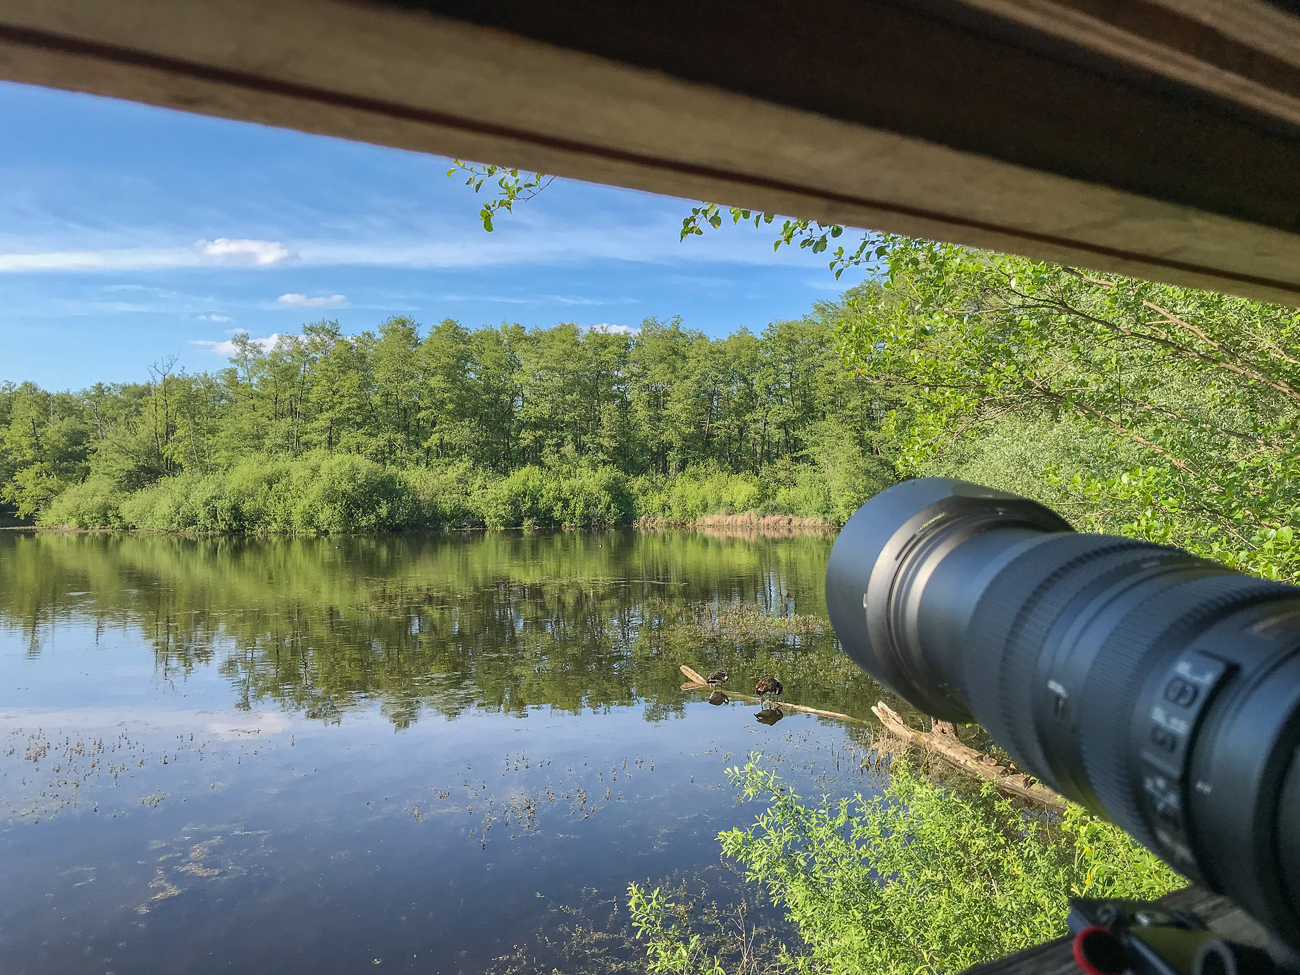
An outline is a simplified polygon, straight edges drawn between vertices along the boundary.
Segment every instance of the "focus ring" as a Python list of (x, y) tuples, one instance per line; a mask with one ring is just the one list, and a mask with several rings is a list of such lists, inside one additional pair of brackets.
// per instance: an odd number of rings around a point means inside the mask
[(1114, 821), (1150, 848), (1156, 848), (1155, 838), (1139, 809), (1132, 732), (1138, 699), (1152, 672), (1162, 669), (1195, 638), (1199, 629), (1244, 607), (1273, 598), (1294, 597), (1294, 591), (1283, 584), (1242, 576), (1214, 563), (1205, 563), (1221, 571), (1167, 587), (1130, 611), (1110, 633), (1095, 658), (1081, 698), (1080, 750), (1085, 773), (1098, 800)]
[(1043, 638), (1033, 642), (1032, 633), (1046, 634), (1075, 596), (1096, 578), (1112, 570), (1115, 565), (1172, 553), (1176, 551), (1140, 541), (1115, 539), (1099, 547), (1095, 536), (1063, 535), (1048, 538), (1007, 565), (987, 587), (972, 616), (969, 632), (972, 644), (998, 650), (993, 660), (976, 654), (966, 658), (965, 679), (972, 710), (994, 739), (1008, 746), (1008, 751), (1020, 765), (1037, 773), (1050, 773), (1033, 733), (1030, 705), (1030, 693)]

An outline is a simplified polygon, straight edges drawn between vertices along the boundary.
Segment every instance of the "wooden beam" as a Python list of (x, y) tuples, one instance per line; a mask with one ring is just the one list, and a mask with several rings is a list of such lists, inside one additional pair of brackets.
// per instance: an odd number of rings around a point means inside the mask
[(461, 2), (357, 3), (330, 0), (0, 0), (0, 77), (411, 149), (506, 163), (592, 181), (1020, 252), (1083, 266), (1300, 303), (1300, 52), (1295, 19), (1255, 0), (1176, 2), (1028, 0), (642, 0), (515, 4)]

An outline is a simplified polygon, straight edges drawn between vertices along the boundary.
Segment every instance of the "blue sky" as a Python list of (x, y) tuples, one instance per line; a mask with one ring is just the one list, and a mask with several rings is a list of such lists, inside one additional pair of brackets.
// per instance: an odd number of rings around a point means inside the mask
[(149, 364), (172, 355), (191, 372), (223, 366), (222, 346), (238, 330), (259, 338), (295, 331), (306, 321), (335, 317), (349, 334), (373, 327), (392, 314), (406, 314), (427, 325), (450, 316), (471, 327), (501, 323), (634, 326), (647, 316), (682, 316), (687, 325), (717, 335), (797, 316), (853, 282), (836, 282), (822, 257), (786, 248), (773, 254), (771, 229), (735, 228), (680, 242), (677, 233), (689, 203), (642, 193), (559, 180), (487, 235), (477, 219), (480, 202), (461, 180), (446, 178), (446, 159), (74, 94), (0, 82), (0, 380), (29, 380), (57, 389), (144, 378)]

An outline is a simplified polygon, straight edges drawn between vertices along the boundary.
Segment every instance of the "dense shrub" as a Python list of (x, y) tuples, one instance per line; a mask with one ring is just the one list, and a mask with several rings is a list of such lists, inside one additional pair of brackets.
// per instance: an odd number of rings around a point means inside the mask
[(636, 512), (625, 476), (610, 468), (592, 470), (579, 468), (567, 471), (529, 466), (490, 483), (477, 499), (478, 510), (485, 525), (495, 528), (518, 526), (529, 527), (606, 527), (631, 522)]
[(781, 461), (768, 465), (756, 474), (727, 472), (713, 466), (696, 465), (672, 477), (642, 477), (633, 482), (639, 515), (672, 523), (688, 523), (705, 516), (750, 513), (761, 515), (784, 514), (842, 524), (868, 498), (895, 481), (891, 462), (862, 451), (854, 441), (830, 427), (821, 431), (809, 453), (809, 462)]
[(293, 471), (301, 476), (291, 478), (294, 528), (298, 530), (326, 532), (386, 531), (409, 527), (416, 519), (413, 490), (399, 472), (357, 455), (335, 455), (313, 460), (306, 471)]
[(479, 527), (607, 527), (632, 523), (639, 513), (626, 476), (613, 469), (527, 467), (505, 476), (488, 474), (463, 461), (429, 469), (399, 470), (360, 456), (318, 452), (296, 459), (248, 457), (226, 471), (204, 475), (182, 474), (163, 479), (134, 493), (121, 492), (108, 478), (94, 477), (64, 492), (43, 514), (41, 524), (84, 528), (99, 527), (228, 534), (373, 532), (412, 529)]
[(696, 465), (673, 477), (640, 477), (636, 483), (637, 506), (642, 516), (678, 523), (685, 523), (709, 514), (732, 514), (759, 510), (765, 498), (764, 478), (753, 474), (724, 472), (715, 467)]
[[(881, 795), (806, 802), (752, 758), (746, 767), (728, 770), (744, 801), (766, 801), (768, 807), (749, 828), (728, 830), (719, 836), (724, 853), (744, 867), (748, 881), (761, 884), (799, 930), (804, 950), (775, 959), (780, 970), (849, 975), (930, 975), (958, 971), (1066, 933), (1067, 897), (1078, 896), (1153, 899), (1183, 884), (1179, 877), (1117, 827), (1093, 818), (1076, 806), (1058, 819), (1036, 818), (996, 794), (989, 783), (976, 795), (963, 795), (939, 787), (897, 762)], [(705, 951), (705, 941), (657, 889), (647, 892), (632, 884), (629, 900), (632, 920), (648, 950), (651, 971), (665, 973), (722, 972), (722, 966)]]
[(62, 493), (42, 517), (42, 524), (230, 534), (364, 532), (446, 528), (577, 527), (598, 528), (630, 524), (643, 517), (671, 523), (689, 523), (706, 515), (781, 514), (843, 522), (865, 499), (891, 481), (889, 464), (863, 452), (851, 440), (828, 428), (816, 438), (807, 463), (784, 461), (766, 466), (757, 474), (728, 472), (711, 465), (695, 465), (672, 477), (648, 476), (632, 479), (614, 467), (564, 463), (526, 466), (504, 475), (484, 470), (463, 459), (403, 470), (359, 455), (315, 451), (296, 458), (255, 455), (242, 458), (226, 470), (203, 474), (182, 471), (131, 493), (98, 474)]
[(79, 528), (120, 528), (125, 526), (120, 507), (124, 496), (108, 478), (92, 477), (81, 483), (74, 485), (55, 498), (48, 508), (42, 511), (38, 520), (40, 525)]
[(486, 487), (490, 478), (468, 461), (461, 460), (444, 463), (434, 467), (405, 470), (402, 475), (410, 491), (413, 505), (410, 528), (464, 527), (481, 527), (483, 523), (480, 507), (476, 502)]

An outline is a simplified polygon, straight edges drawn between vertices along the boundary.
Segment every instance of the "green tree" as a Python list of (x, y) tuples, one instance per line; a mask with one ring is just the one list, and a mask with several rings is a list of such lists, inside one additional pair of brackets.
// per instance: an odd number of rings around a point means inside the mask
[[(348, 476), (356, 499), (369, 498), (386, 512), (365, 524), (402, 527), (460, 524), (606, 524), (645, 514), (672, 519), (746, 510), (842, 518), (883, 481), (870, 477), (863, 407), (874, 387), (846, 372), (836, 357), (829, 305), (805, 319), (715, 340), (682, 324), (648, 319), (638, 333), (581, 329), (576, 323), (528, 330), (517, 324), (471, 330), (449, 318), (426, 332), (408, 317), (389, 318), (374, 331), (345, 336), (337, 322), (321, 321), (270, 341), (235, 335), (230, 365), (214, 374), (188, 374), (162, 362), (143, 383), (100, 384), (76, 394), (50, 394), (32, 387), (7, 387), (1, 400), (8, 443), (0, 452), (8, 494), (31, 515), (43, 510), (72, 524), (236, 531), (334, 530), (363, 523), (346, 505), (321, 522), (309, 511), (316, 489), (337, 493)], [(365, 464), (325, 459), (356, 456), (403, 475), (400, 485)], [(89, 476), (90, 480), (61, 506), (50, 503)]]
[(0, 499), (13, 505), (19, 517), (28, 517), (38, 512), (63, 490), (84, 478), (88, 472), (91, 434), (76, 397), (68, 393), (48, 393), (29, 383), (23, 383), (8, 394), (8, 423), (0, 433), (0, 442), (12, 473), (0, 490)]
[(388, 462), (410, 462), (423, 447), (420, 394), (422, 383), (420, 356), (421, 340), (418, 323), (406, 316), (393, 316), (380, 325), (378, 340), (374, 348), (374, 379), (376, 391), (376, 424), (379, 430), (377, 442), (370, 450), (372, 456)]
[(1295, 578), (1300, 554), (1293, 541), (1300, 496), (1294, 433), (1300, 414), (1300, 314), (1289, 308), (929, 242), (889, 237), (878, 251), (889, 269), (882, 287), (859, 290), (845, 305), (839, 327), (847, 362), (860, 377), (885, 390), (908, 390), (908, 404), (893, 411), (889, 427), (898, 441), (902, 472), (962, 471), (994, 432), (1016, 423), (1027, 446), (1016, 463), (973, 464), (989, 481), (1002, 479), (1064, 508), (1083, 526), (1171, 542), (1271, 577)]

